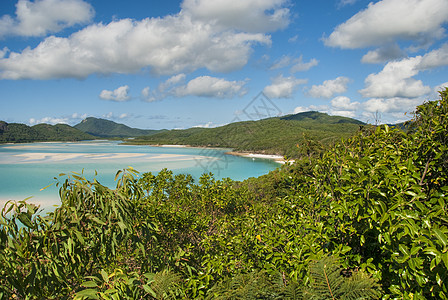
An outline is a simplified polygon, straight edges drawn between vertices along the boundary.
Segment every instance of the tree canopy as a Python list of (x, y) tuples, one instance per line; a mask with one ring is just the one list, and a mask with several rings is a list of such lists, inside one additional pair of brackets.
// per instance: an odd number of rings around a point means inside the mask
[(51, 213), (41, 215), (37, 207), (27, 201), (7, 202), (0, 219), (0, 297), (11, 299), (344, 299), (448, 299), (448, 136), (448, 89), (441, 92), (441, 100), (428, 102), (418, 107), (413, 120), (406, 132), (386, 126), (366, 127), (355, 136), (344, 140), (324, 151), (304, 151), (300, 159), (266, 175), (237, 183), (229, 179), (217, 180), (210, 174), (204, 174), (197, 183), (187, 174), (176, 175), (165, 169), (157, 174), (147, 173), (140, 174), (132, 169), (118, 172), (116, 189), (110, 189), (77, 173), (62, 176), (57, 183), (62, 204)]

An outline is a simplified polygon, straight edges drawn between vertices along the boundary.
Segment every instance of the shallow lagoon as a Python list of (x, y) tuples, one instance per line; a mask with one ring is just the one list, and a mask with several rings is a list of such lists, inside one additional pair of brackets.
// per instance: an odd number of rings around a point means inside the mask
[[(14, 144), (0, 145), (0, 208), (9, 200), (22, 200), (28, 197), (33, 197), (29, 201), (38, 204), (43, 208), (48, 209), (60, 203), (58, 196), (58, 189), (54, 184), (46, 189), (41, 189), (55, 182), (60, 173), (83, 172), (86, 177), (90, 179), (94, 177), (101, 183), (112, 188), (115, 186), (114, 178), (117, 171), (130, 166), (142, 173), (147, 172), (156, 173), (164, 168), (172, 170), (175, 174), (184, 173), (191, 174), (197, 182), (202, 173), (212, 172), (217, 179), (228, 177), (238, 181), (251, 177), (257, 177), (277, 168), (279, 164), (270, 160), (239, 157), (225, 154), (228, 149), (191, 148), (185, 147), (161, 147), (126, 145), (121, 145), (117, 142), (107, 141), (90, 141), (88, 142), (66, 143), (48, 143)], [(66, 177), (60, 177), (59, 181), (63, 181)]]

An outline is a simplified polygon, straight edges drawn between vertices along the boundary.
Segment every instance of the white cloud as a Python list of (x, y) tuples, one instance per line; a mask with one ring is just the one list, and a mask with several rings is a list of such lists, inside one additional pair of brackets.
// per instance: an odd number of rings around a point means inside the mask
[(300, 106), (299, 106), (295, 108), (293, 113), (295, 114), (303, 112), (313, 111), (317, 111), (325, 113), (327, 113), (329, 109), (330, 108), (326, 105), (322, 105), (314, 106), (316, 105), (311, 105), (306, 107)]
[(189, 14), (195, 19), (226, 29), (234, 29), (249, 32), (269, 32), (284, 28), (289, 24), (289, 9), (285, 7), (287, 0), (256, 0), (234, 1), (230, 4), (228, 0), (184, 0), (182, 6), (184, 13)]
[(280, 75), (272, 79), (272, 84), (265, 87), (263, 91), (267, 97), (272, 98), (291, 98), (299, 85), (308, 83), (306, 79), (298, 79), (292, 76), (288, 77), (283, 77), (283, 75)]
[(270, 68), (270, 70), (280, 69), (283, 68), (287, 67), (291, 67), (290, 72), (294, 73), (302, 71), (306, 71), (315, 66), (318, 65), (319, 61), (314, 58), (312, 59), (308, 62), (303, 62), (303, 55), (298, 58), (293, 58), (290, 56), (285, 55), (287, 56), (283, 56), (273, 64)]
[(85, 120), (83, 119), (87, 118), (87, 114), (83, 113), (85, 114), (73, 113), (70, 118), (72, 121), (75, 120)]
[(73, 125), (78, 123), (83, 120), (87, 117), (87, 114), (74, 113), (70, 115), (61, 116), (57, 117), (48, 117), (50, 116), (39, 118), (30, 118), (28, 122), (29, 125), (34, 125), (43, 123), (48, 124), (54, 125), (57, 124), (69, 124)]
[(10, 50), (6, 47), (4, 47), (4, 48), (0, 50), (0, 59), (4, 58), (9, 51)]
[(176, 87), (171, 91), (176, 97), (193, 96), (215, 98), (232, 98), (246, 94), (247, 90), (244, 87), (246, 83), (245, 81), (229, 81), (225, 80), (225, 79), (207, 76), (200, 76), (190, 81), (185, 85)]
[(358, 13), (344, 23), (339, 25), (324, 42), (327, 46), (346, 48), (362, 48), (377, 45), (381, 45), (393, 42), (397, 39), (412, 40), (421, 43), (426, 43), (432, 39), (442, 38), (445, 31), (442, 25), (448, 21), (448, 1), (444, 0), (384, 0), (374, 3), (370, 3), (366, 9)]
[(318, 65), (319, 61), (318, 60), (314, 58), (309, 61), (310, 62), (303, 62), (302, 56), (300, 56), (298, 60), (295, 61), (293, 66), (291, 68), (291, 73), (301, 72), (302, 71), (306, 71), (313, 67)]
[(41, 124), (43, 123), (52, 125), (59, 124), (68, 124), (69, 120), (68, 118), (61, 118), (49, 117), (45, 117), (40, 119), (30, 118), (29, 120), (29, 124), (32, 125)]
[[(208, 2), (196, 1), (185, 1), (181, 13), (160, 18), (148, 18), (138, 21), (127, 19), (117, 20), (107, 24), (93, 24), (77, 32), (66, 38), (50, 36), (33, 49), (27, 48), (20, 52), (11, 52), (7, 58), (0, 59), (0, 79), (44, 79), (67, 78), (85, 78), (92, 74), (131, 73), (145, 68), (158, 75), (172, 75), (204, 68), (214, 72), (228, 72), (239, 69), (246, 65), (252, 52), (252, 45), (257, 44), (271, 45), (271, 38), (264, 31), (279, 29), (288, 18), (284, 11), (285, 0), (264, 0), (262, 1), (249, 1), (252, 6), (237, 6), (245, 15), (245, 20), (268, 20), (269, 22), (264, 25), (257, 21), (250, 32), (242, 32), (243, 25), (230, 22), (230, 12), (215, 12), (215, 16), (200, 18), (200, 13), (194, 10), (194, 5), (198, 5), (199, 11), (208, 11)], [(226, 5), (230, 9), (233, 5)]]
[(347, 117), (354, 118), (356, 114), (356, 112), (360, 106), (360, 102), (351, 102), (351, 99), (347, 97), (343, 96), (339, 96), (331, 100), (331, 106), (330, 114), (334, 115), (343, 116)]
[(346, 92), (348, 83), (350, 82), (350, 79), (346, 77), (341, 76), (334, 79), (332, 80), (328, 80), (324, 81), (322, 85), (313, 85), (308, 92), (309, 95), (315, 98), (330, 98), (334, 96), (336, 94), (338, 94)]
[(160, 83), (158, 87), (159, 92), (164, 92), (171, 87), (172, 87), (179, 84), (179, 83), (183, 83), (185, 81), (186, 75), (182, 73), (173, 76), (169, 78), (164, 82)]
[(293, 43), (297, 41), (299, 37), (300, 36), (296, 35), (288, 39), (289, 44), (290, 43)]
[(339, 96), (331, 100), (331, 104), (333, 108), (341, 110), (353, 111), (358, 109), (360, 104), (359, 102), (351, 102), (351, 99), (347, 97), (343, 96)]
[(141, 93), (141, 97), (143, 101), (148, 102), (153, 102), (158, 100), (158, 99), (155, 92), (150, 89), (150, 87), (146, 87), (142, 89)]
[(448, 65), (448, 43), (445, 43), (442, 47), (436, 50), (434, 50), (424, 55), (421, 61), (418, 66), (419, 71), (420, 70), (425, 70), (439, 67)]
[(118, 88), (112, 91), (108, 90), (104, 90), (100, 93), (99, 97), (104, 100), (109, 100), (119, 102), (124, 102), (130, 100), (131, 98), (129, 95), (129, 91), (130, 89), (128, 85), (126, 85)]
[(356, 3), (358, 1), (356, 0), (340, 0), (338, 6), (341, 7), (348, 5), (352, 5)]
[(421, 104), (424, 101), (420, 98), (409, 99), (407, 98), (398, 98), (397, 97), (393, 98), (386, 99), (380, 98), (373, 98), (363, 103), (363, 107), (366, 112), (374, 113), (378, 112), (383, 113), (400, 113), (404, 114), (406, 112), (411, 112), (415, 110), (416, 106)]
[(81, 0), (36, 0), (33, 2), (26, 0), (19, 0), (16, 6), (16, 17), (14, 18), (8, 15), (3, 15), (0, 19), (0, 37), (9, 35), (32, 36), (44, 36), (50, 33), (58, 32), (63, 29), (78, 24), (84, 24), (90, 22), (94, 15), (94, 10), (90, 4)]
[(270, 68), (270, 70), (274, 70), (283, 68), (288, 66), (291, 64), (292, 58), (289, 56), (285, 55), (281, 57), (281, 58), (274, 62), (274, 63)]
[(424, 85), (422, 81), (414, 78), (420, 71), (427, 70), (448, 65), (448, 44), (444, 44), (441, 48), (431, 51), (423, 56), (419, 56), (407, 58), (397, 61), (390, 62), (386, 64), (382, 71), (376, 74), (370, 74), (365, 80), (366, 88), (359, 91), (364, 97), (373, 98), (391, 98), (395, 97), (414, 98), (425, 95), (431, 92), (431, 88)]
[(447, 88), (448, 88), (448, 82), (444, 82), (446, 83), (443, 83), (434, 87), (433, 91), (436, 93), (437, 93)]
[(366, 55), (363, 56), (361, 61), (364, 63), (380, 63), (405, 57), (406, 53), (402, 50), (400, 48), (397, 44), (390, 44), (392, 45), (387, 45), (383, 47), (378, 48), (374, 50), (369, 51)]
[(214, 128), (220, 126), (224, 126), (222, 125), (218, 125), (212, 122), (208, 122), (204, 124), (201, 124), (193, 126), (191, 127), (198, 128)]

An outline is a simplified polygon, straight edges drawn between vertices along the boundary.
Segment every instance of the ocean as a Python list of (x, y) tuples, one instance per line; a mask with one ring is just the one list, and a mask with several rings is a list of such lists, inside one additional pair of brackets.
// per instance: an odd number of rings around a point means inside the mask
[(215, 178), (219, 179), (228, 177), (234, 180), (242, 180), (252, 177), (257, 177), (277, 168), (279, 164), (270, 160), (257, 158), (247, 158), (225, 154), (229, 149), (192, 148), (186, 147), (159, 147), (143, 145), (123, 145), (116, 141), (88, 141), (69, 143), (65, 142), (17, 144), (8, 144), (0, 145), (0, 209), (9, 200), (22, 200), (31, 197), (28, 201), (39, 205), (45, 210), (50, 210), (60, 204), (56, 182), (64, 182), (66, 176), (59, 174), (81, 173), (88, 179), (96, 178), (100, 183), (111, 188), (115, 187), (114, 179), (117, 171), (131, 167), (142, 173), (149, 172), (156, 173), (165, 168), (172, 170), (174, 174), (184, 173), (191, 174), (196, 182), (203, 173), (213, 173)]

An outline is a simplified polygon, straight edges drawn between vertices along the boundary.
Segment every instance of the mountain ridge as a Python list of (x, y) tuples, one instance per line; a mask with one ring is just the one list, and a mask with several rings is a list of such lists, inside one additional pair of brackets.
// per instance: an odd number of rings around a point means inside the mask
[(95, 137), (70, 126), (66, 124), (58, 124), (54, 125), (44, 124), (38, 124), (33, 126), (29, 126), (25, 124), (17, 123), (8, 123), (4, 121), (0, 121), (0, 143), (17, 143), (36, 142), (59, 141), (70, 141), (93, 140)]
[(128, 143), (133, 144), (173, 144), (206, 147), (214, 147), (231, 148), (236, 151), (283, 155), (295, 158), (300, 150), (298, 145), (306, 141), (317, 141), (323, 144), (329, 144), (342, 138), (347, 138), (360, 129), (365, 123), (355, 119), (345, 117), (331, 116), (325, 113), (315, 112), (304, 112), (301, 113), (278, 117), (273, 117), (259, 120), (241, 121), (214, 128), (192, 128), (180, 130), (169, 130), (149, 136), (142, 136)]
[(163, 129), (161, 130), (141, 129), (129, 127), (129, 126), (109, 120), (98, 118), (92, 117), (88, 117), (72, 127), (94, 136), (102, 138), (128, 138), (141, 136), (146, 135), (150, 135), (164, 131)]

